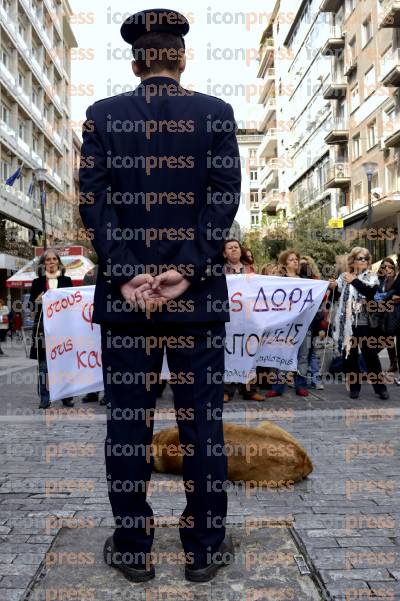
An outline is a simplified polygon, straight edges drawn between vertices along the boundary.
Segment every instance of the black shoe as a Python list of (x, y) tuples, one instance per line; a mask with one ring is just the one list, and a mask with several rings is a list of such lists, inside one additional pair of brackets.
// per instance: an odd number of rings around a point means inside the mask
[(99, 405), (103, 406), (107, 405), (107, 401), (104, 395), (99, 401)]
[(82, 403), (97, 402), (98, 400), (98, 394), (97, 392), (93, 392), (85, 395), (82, 399)]
[(231, 535), (227, 535), (216, 552), (212, 555), (212, 563), (206, 567), (196, 569), (187, 564), (185, 567), (185, 576), (186, 580), (194, 582), (207, 582), (211, 580), (216, 576), (218, 569), (234, 562), (234, 552), (233, 543)]
[(351, 399), (358, 399), (360, 394), (360, 391), (356, 390), (352, 391), (351, 391), (349, 396), (350, 396)]
[(39, 409), (46, 409), (50, 407), (51, 403), (49, 401), (45, 402), (47, 401), (41, 401), (39, 405)]
[(387, 400), (389, 399), (389, 395), (388, 391), (381, 391), (383, 392), (377, 393), (380, 399), (383, 400)]
[(63, 405), (67, 407), (72, 407), (74, 406), (74, 402), (73, 402), (72, 398), (67, 398), (62, 400)]
[(132, 565), (127, 564), (118, 559), (117, 555), (123, 556), (116, 548), (113, 540), (113, 536), (110, 536), (105, 543), (103, 553), (104, 560), (106, 564), (121, 571), (124, 576), (131, 582), (145, 582), (155, 578), (155, 570), (153, 565), (148, 569), (140, 566), (132, 567)]

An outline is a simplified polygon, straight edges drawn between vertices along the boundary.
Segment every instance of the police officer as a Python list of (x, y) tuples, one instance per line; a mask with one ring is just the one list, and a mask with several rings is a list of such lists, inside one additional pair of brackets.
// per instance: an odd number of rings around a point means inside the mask
[(150, 453), (154, 411), (164, 348), (167, 355), (183, 458), (183, 477), (187, 504), (180, 519), (180, 535), (186, 558), (185, 575), (188, 580), (201, 582), (212, 579), (220, 567), (233, 561), (232, 538), (225, 533), (227, 457), (216, 450), (224, 444), (222, 422), (225, 321), (230, 321), (227, 288), (223, 267), (222, 247), (238, 208), (241, 184), (240, 161), (233, 108), (223, 100), (183, 88), (179, 82), (186, 66), (184, 36), (189, 32), (189, 23), (183, 15), (168, 9), (153, 9), (134, 14), (123, 23), (120, 34), (133, 50), (132, 70), (142, 82), (132, 91), (98, 101), (88, 108), (84, 125), (80, 175), (80, 214), (99, 258), (99, 272), (95, 291), (93, 321), (101, 325), (103, 372), (108, 414), (105, 448), (108, 489), (116, 527), (104, 548), (105, 562), (121, 570), (130, 581), (147, 581), (155, 576), (150, 554), (154, 535), (153, 512), (146, 499), (146, 485), (151, 477), (153, 458)]

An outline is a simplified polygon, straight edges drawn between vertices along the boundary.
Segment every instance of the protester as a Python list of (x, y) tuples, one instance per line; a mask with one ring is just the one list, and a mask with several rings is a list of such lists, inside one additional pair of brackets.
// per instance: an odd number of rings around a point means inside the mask
[[(235, 239), (229, 239), (224, 242), (223, 251), (223, 255), (225, 260), (224, 269), (225, 274), (244, 274), (253, 273), (252, 266), (247, 263), (248, 259), (239, 241)], [(224, 403), (231, 401), (234, 395), (236, 388), (238, 387), (241, 395), (246, 400), (263, 401), (264, 397), (259, 392), (255, 384), (229, 383), (224, 383)]]
[[(306, 377), (308, 368), (308, 359), (310, 344), (310, 337), (308, 332), (298, 350), (297, 362), (298, 360), (297, 372), (294, 376), (294, 384), (297, 395), (303, 397), (308, 396), (307, 381)], [(297, 278), (301, 277), (299, 272), (300, 270), (300, 256), (298, 252), (292, 249), (281, 252), (278, 258), (278, 263), (276, 271), (274, 275)], [(266, 392), (266, 397), (269, 398), (280, 396), (283, 394), (287, 381), (294, 375), (290, 372), (283, 372), (276, 370), (277, 382), (273, 384), (272, 389)]]
[[(329, 296), (329, 290), (325, 295), (320, 307), (309, 327), (309, 333), (311, 337), (311, 345), (308, 358), (308, 370), (310, 374), (311, 386), (319, 390), (323, 390), (324, 386), (322, 381), (320, 355), (314, 346), (314, 342), (320, 346), (321, 337), (319, 333), (327, 328), (325, 324), (327, 324), (328, 312), (326, 308), (326, 303)], [(318, 266), (312, 257), (305, 255), (300, 257), (300, 275), (305, 278), (321, 280), (321, 275)]]
[[(37, 269), (37, 273), (38, 277), (33, 280), (29, 301), (29, 305), (31, 308), (31, 314), (34, 321), (32, 333), (32, 344), (30, 354), (30, 359), (37, 359), (38, 363), (38, 385), (40, 400), (39, 409), (47, 409), (50, 405), (50, 400), (47, 381), (48, 375), (45, 340), (42, 309), (42, 297), (45, 292), (50, 289), (70, 287), (73, 286), (71, 278), (65, 275), (65, 269), (58, 254), (54, 251), (49, 249), (44, 252), (39, 261)], [(70, 407), (74, 405), (71, 396), (62, 400), (63, 405)]]
[[(390, 299), (393, 303), (393, 294), (395, 291), (394, 287), (396, 280), (396, 267), (395, 263), (391, 257), (386, 257), (381, 263), (378, 272), (379, 288), (374, 298), (375, 301), (380, 302), (384, 302)], [(390, 363), (388, 370), (388, 372), (395, 373), (398, 369), (399, 362), (397, 358), (398, 348), (397, 351), (394, 336), (388, 336), (388, 343), (387, 347)], [(383, 319), (387, 316), (383, 313)]]
[(3, 299), (0, 299), (0, 356), (5, 354), (2, 349), (1, 346), (4, 342), (6, 338), (9, 326), (9, 310)]
[(358, 399), (361, 388), (361, 377), (359, 363), (359, 347), (363, 356), (374, 389), (381, 399), (385, 400), (389, 398), (387, 388), (383, 381), (383, 375), (379, 358), (376, 349), (376, 332), (374, 328), (373, 318), (369, 315), (367, 302), (373, 300), (379, 285), (378, 276), (370, 271), (371, 257), (368, 249), (361, 247), (354, 247), (348, 256), (348, 271), (344, 272), (335, 280), (331, 280), (330, 289), (338, 288), (340, 295), (334, 331), (335, 344), (338, 352), (343, 354), (345, 372), (347, 376), (347, 383), (351, 399)]
[(224, 242), (223, 250), (223, 254), (225, 261), (224, 270), (225, 274), (241, 274), (254, 273), (254, 268), (249, 262), (249, 260), (240, 242), (236, 239), (229, 239)]
[(247, 261), (247, 262), (250, 267), (250, 271), (254, 272), (255, 274), (257, 271), (255, 264), (254, 257), (252, 252), (251, 249), (250, 249), (243, 247), (243, 255), (242, 255), (245, 262)]
[(276, 262), (271, 262), (264, 264), (261, 269), (261, 275), (269, 275), (267, 276), (273, 275), (277, 268), (277, 266)]
[[(82, 403), (99, 402), (99, 405), (106, 405), (106, 400), (104, 395), (99, 399), (99, 392), (91, 392), (86, 394), (82, 399)], [(95, 265), (89, 272), (85, 274), (83, 281), (84, 286), (88, 286), (96, 284), (98, 269), (98, 265)]]

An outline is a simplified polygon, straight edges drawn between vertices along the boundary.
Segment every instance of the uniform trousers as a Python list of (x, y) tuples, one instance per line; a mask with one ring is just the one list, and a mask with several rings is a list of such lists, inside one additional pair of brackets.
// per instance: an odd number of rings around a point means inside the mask
[[(134, 565), (147, 565), (154, 537), (154, 513), (147, 499), (147, 486), (150, 480), (154, 462), (152, 451), (153, 419), (160, 379), (159, 380), (165, 346), (174, 398), (175, 413), (183, 455), (183, 480), (185, 485), (186, 505), (180, 518), (179, 533), (187, 561), (194, 567), (204, 567), (211, 562), (210, 555), (217, 550), (225, 536), (225, 523), (227, 511), (227, 458), (224, 448), (222, 413), (224, 388), (223, 382), (224, 366), (225, 322), (202, 323), (138, 324), (101, 324), (101, 333), (103, 373), (107, 408), (107, 435), (105, 443), (105, 455), (109, 498), (115, 520), (114, 543), (120, 552), (132, 554)], [(167, 505), (174, 506), (174, 494), (163, 493), (169, 498)], [(173, 427), (174, 423), (164, 423), (162, 428)]]

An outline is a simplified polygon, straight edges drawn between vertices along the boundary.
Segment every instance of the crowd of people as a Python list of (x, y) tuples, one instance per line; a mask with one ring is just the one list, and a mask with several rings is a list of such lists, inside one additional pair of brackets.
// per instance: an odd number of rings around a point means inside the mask
[[(380, 399), (385, 400), (389, 398), (386, 382), (394, 382), (400, 386), (400, 377), (396, 375), (400, 366), (400, 254), (397, 258), (397, 265), (390, 256), (382, 260), (376, 274), (371, 269), (372, 258), (367, 248), (355, 246), (348, 255), (337, 256), (329, 287), (302, 343), (299, 347), (297, 371), (293, 373), (257, 367), (257, 381), (246, 385), (226, 384), (224, 402), (230, 402), (237, 386), (243, 398), (258, 401), (283, 395), (286, 384), (292, 385), (300, 398), (308, 396), (310, 387), (320, 390), (324, 390), (324, 381), (328, 375), (336, 376), (339, 381), (344, 374), (350, 398), (359, 398), (362, 381), (369, 382)], [(277, 261), (268, 263), (257, 268), (251, 250), (244, 247), (235, 238), (224, 242), (225, 274), (252, 274), (297, 278), (323, 279), (317, 264), (312, 257), (300, 254), (296, 249), (288, 249), (280, 253)], [(389, 356), (390, 364), (387, 370), (383, 371), (379, 354), (386, 350)], [(266, 394), (262, 394), (259, 388), (267, 388)], [(323, 360), (327, 355), (331, 358), (328, 363)]]
[[(337, 376), (338, 382), (345, 375), (350, 398), (359, 398), (362, 380), (371, 383), (376, 394), (383, 400), (388, 399), (387, 381), (400, 384), (400, 253), (396, 262), (390, 257), (383, 259), (376, 274), (371, 269), (371, 256), (367, 248), (354, 247), (348, 255), (341, 255), (337, 257), (329, 287), (319, 308), (298, 351), (296, 372), (285, 372), (263, 367), (257, 367), (257, 378), (246, 384), (225, 383), (224, 402), (231, 402), (237, 388), (243, 399), (257, 401), (281, 396), (287, 385), (293, 386), (298, 397), (309, 396), (309, 389), (323, 390), (328, 376)], [(41, 257), (37, 269), (37, 278), (33, 281), (30, 298), (34, 323), (30, 357), (38, 360), (38, 391), (40, 398), (40, 408), (44, 409), (50, 406), (47, 378), (47, 370), (41, 301), (42, 294), (49, 288), (72, 286), (72, 281), (65, 274), (65, 269), (58, 254), (50, 249)], [(251, 250), (244, 247), (236, 238), (224, 241), (224, 270), (227, 275), (254, 274), (295, 278), (323, 279), (315, 259), (292, 248), (281, 252), (277, 260), (257, 267)], [(4, 301), (0, 299), (0, 356), (5, 338), (19, 332), (21, 328), (21, 316), (11, 313)], [(98, 401), (104, 405), (107, 401), (97, 393), (90, 393), (83, 398), (84, 402)], [(383, 372), (380, 357), (381, 351), (387, 351), (390, 364)], [(85, 285), (94, 284), (97, 278), (94, 271), (85, 278)], [(73, 400), (69, 398), (63, 400), (63, 405), (72, 406)]]

